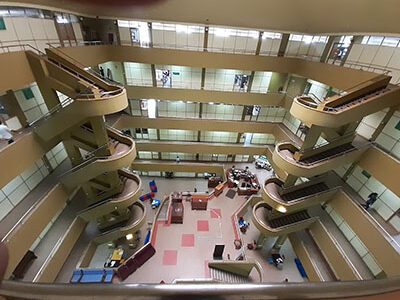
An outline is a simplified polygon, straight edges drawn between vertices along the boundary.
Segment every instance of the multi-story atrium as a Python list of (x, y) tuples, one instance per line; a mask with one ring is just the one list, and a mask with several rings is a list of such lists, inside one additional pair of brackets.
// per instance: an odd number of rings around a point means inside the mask
[(400, 190), (397, 177), (400, 173), (400, 32), (398, 24), (399, 7), (395, 1), (288, 1), (191, 1), (187, 0), (125, 1), (25, 0), (0, 3), (0, 165), (0, 275), (0, 299), (119, 299), (176, 297), (272, 299), (400, 299)]

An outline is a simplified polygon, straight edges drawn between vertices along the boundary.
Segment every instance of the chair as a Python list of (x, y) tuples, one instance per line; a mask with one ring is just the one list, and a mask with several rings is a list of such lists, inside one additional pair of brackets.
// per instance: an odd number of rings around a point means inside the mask
[(117, 275), (121, 280), (125, 280), (131, 273), (127, 265), (123, 265), (119, 267), (117, 271)]
[(112, 269), (107, 269), (106, 268), (105, 273), (104, 283), (111, 283), (114, 275), (114, 270)]
[(80, 283), (102, 283), (105, 275), (105, 270), (103, 269), (99, 270), (83, 270), (83, 273)]
[(79, 281), (80, 281), (83, 274), (82, 270), (81, 269), (79, 270), (75, 270), (73, 271), (73, 275), (70, 281), (72, 283), (79, 283)]

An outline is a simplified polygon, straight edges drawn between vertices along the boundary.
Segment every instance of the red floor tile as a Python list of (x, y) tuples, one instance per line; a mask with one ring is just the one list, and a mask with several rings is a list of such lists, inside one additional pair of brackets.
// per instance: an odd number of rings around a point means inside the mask
[(222, 216), (221, 209), (211, 209), (210, 212), (210, 217), (213, 218), (222, 218)]
[(195, 239), (194, 234), (182, 234), (182, 238), (181, 245), (183, 247), (194, 247), (194, 241)]
[(207, 221), (202, 220), (198, 220), (197, 223), (197, 231), (209, 231), (209, 222)]
[(176, 265), (177, 263), (177, 251), (175, 250), (166, 250), (164, 251), (163, 260), (163, 265)]

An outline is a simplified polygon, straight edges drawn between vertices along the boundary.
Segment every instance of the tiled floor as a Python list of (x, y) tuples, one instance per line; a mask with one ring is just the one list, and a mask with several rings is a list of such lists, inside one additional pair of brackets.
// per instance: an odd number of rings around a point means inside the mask
[[(157, 233), (154, 242), (156, 254), (140, 268), (126, 279), (123, 283), (145, 283), (172, 282), (176, 279), (203, 278), (209, 277), (208, 261), (213, 260), (213, 253), (215, 244), (225, 244), (223, 259), (235, 259), (242, 251), (236, 250), (233, 243), (237, 234), (241, 234), (244, 244), (258, 238), (258, 232), (254, 225), (250, 225), (250, 230), (244, 235), (236, 232), (231, 219), (233, 214), (247, 201), (244, 196), (235, 196), (232, 200), (224, 195), (229, 189), (225, 188), (222, 194), (208, 202), (208, 207), (207, 211), (191, 210), (190, 202), (184, 202), (184, 213), (183, 224), (168, 224), (164, 222), (158, 222)], [(281, 271), (268, 263), (268, 253), (272, 246), (274, 239), (267, 240), (263, 249), (255, 251), (245, 250), (246, 256), (258, 261), (262, 266), (265, 280), (269, 282), (280, 282), (287, 278), (292, 282), (303, 281), (294, 263), (295, 255), (288, 240), (283, 247), (286, 258), (285, 268)], [(181, 178), (180, 179), (166, 180), (168, 184), (167, 188), (168, 192), (190, 190), (187, 183), (196, 179), (185, 180), (184, 188), (180, 188), (182, 184)], [(264, 170), (257, 170), (257, 173), (262, 173), (260, 182), (263, 182), (270, 173)], [(164, 192), (163, 180), (156, 179), (160, 194)], [(206, 189), (206, 181), (202, 180), (203, 187), (197, 187), (199, 191)], [(252, 168), (251, 164), (236, 164), (237, 168), (248, 165)], [(246, 215), (245, 220), (251, 223), (251, 215)]]

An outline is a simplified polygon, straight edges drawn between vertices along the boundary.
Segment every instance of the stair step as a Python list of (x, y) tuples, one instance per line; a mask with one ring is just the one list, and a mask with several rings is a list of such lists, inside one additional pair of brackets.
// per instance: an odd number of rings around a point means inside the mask
[(295, 213), (287, 215), (273, 219), (269, 220), (269, 223), (272, 228), (278, 228), (287, 225), (299, 222), (307, 219), (310, 218), (310, 217), (306, 210), (302, 211), (296, 212)]

